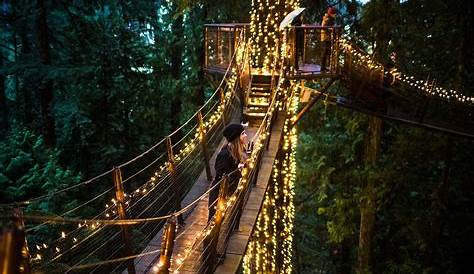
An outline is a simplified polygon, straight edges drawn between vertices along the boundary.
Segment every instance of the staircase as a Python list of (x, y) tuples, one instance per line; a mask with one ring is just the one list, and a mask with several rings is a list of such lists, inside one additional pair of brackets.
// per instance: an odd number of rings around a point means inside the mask
[(271, 75), (252, 75), (252, 83), (250, 89), (247, 94), (243, 111), (243, 116), (245, 120), (249, 122), (250, 125), (258, 125), (261, 121), (265, 115), (268, 109), (272, 95), (271, 92)]

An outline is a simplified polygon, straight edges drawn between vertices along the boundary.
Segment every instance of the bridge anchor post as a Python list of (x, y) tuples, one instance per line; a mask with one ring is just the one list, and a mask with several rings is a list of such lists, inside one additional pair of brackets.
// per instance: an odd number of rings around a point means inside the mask
[(12, 223), (11, 221), (7, 227), (5, 227), (0, 238), (0, 270), (2, 274), (15, 273), (30, 273), (30, 267), (29, 263), (30, 259), (23, 219), (21, 210), (17, 208), (13, 210)]
[(163, 232), (163, 236), (162, 238), (160, 255), (158, 265), (158, 269), (157, 274), (169, 274), (169, 269), (171, 265), (171, 260), (174, 244), (176, 233), (176, 221), (174, 216), (169, 218), (168, 218), (166, 226)]
[[(125, 206), (124, 192), (122, 179), (121, 172), (120, 168), (114, 166), (113, 173), (113, 178), (115, 189), (115, 194), (117, 201), (117, 210), (120, 220), (126, 220), (127, 218)], [(121, 228), (122, 239), (124, 243), (124, 256), (132, 256), (132, 243), (128, 228), (126, 225), (122, 225)], [(129, 274), (134, 274), (136, 273), (135, 269), (134, 260), (130, 258), (127, 262), (127, 269)]]

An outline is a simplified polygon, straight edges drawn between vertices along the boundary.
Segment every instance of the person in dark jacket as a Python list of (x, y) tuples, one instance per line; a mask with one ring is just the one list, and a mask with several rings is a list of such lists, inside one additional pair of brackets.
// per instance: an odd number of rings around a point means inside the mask
[[(330, 29), (323, 28), (321, 31), (322, 55), (321, 53), (321, 71), (325, 71), (327, 68), (328, 63), (330, 63), (330, 58), (328, 59), (329, 58), (331, 54), (331, 48), (332, 33), (334, 29)], [(335, 25), (336, 9), (333, 7), (329, 7), (326, 14), (324, 16), (321, 25), (323, 27), (331, 27)]]
[[(233, 172), (237, 169), (243, 167), (247, 157), (245, 147), (247, 140), (247, 135), (242, 124), (230, 124), (224, 129), (223, 134), (227, 141), (226, 143), (217, 156), (215, 163), (215, 177), (211, 184), (211, 188), (220, 181), (224, 175), (231, 174), (229, 178), (229, 184), (227, 196), (231, 195), (236, 190), (240, 176), (240, 172)], [(215, 187), (210, 193), (209, 198), (209, 211), (208, 220), (211, 220), (214, 215), (216, 210), (215, 208), (219, 192), (219, 187)]]
[[(304, 30), (300, 28), (295, 28), (295, 69), (298, 70), (299, 68), (299, 59), (303, 60), (304, 52)], [(293, 22), (294, 26), (298, 27), (303, 25), (303, 15), (301, 14), (295, 18)]]

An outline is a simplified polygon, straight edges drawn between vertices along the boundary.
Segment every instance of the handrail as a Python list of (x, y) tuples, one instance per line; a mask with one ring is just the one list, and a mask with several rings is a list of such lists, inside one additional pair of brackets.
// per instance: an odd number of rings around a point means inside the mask
[[(85, 181), (79, 183), (75, 185), (43, 195), (37, 197), (22, 201), (2, 204), (0, 204), (0, 208), (3, 207), (7, 208), (12, 207), (18, 207), (22, 205), (27, 205), (32, 203), (38, 201), (45, 199), (78, 187), (84, 185), (89, 184), (94, 181), (98, 179), (111, 173), (114, 169), (111, 169), (103, 173)], [(233, 65), (236, 56), (237, 50), (235, 50), (233, 54), (232, 59), (228, 66), (226, 71), (219, 85), (214, 92), (208, 99), (203, 106), (202, 106), (186, 121), (178, 128), (176, 129), (170, 134), (167, 136), (172, 136), (181, 130), (181, 129), (192, 121), (194, 121), (199, 111), (205, 108), (215, 97), (219, 90), (221, 89), (225, 82), (226, 77), (228, 76), (231, 71), (232, 63)], [(128, 161), (119, 165), (118, 167), (122, 168), (130, 164), (144, 156), (164, 142), (166, 139), (165, 137), (145, 151), (139, 155)], [(240, 33), (239, 41), (237, 48), (244, 42), (243, 35), (243, 29)]]
[[(68, 251), (78, 252), (77, 245), (81, 243), (86, 249), (90, 242), (97, 242), (97, 239), (93, 238), (111, 230), (95, 233), (110, 225), (130, 225), (149, 224), (153, 222), (160, 222), (166, 219), (182, 214), (190, 209), (211, 190), (208, 190), (198, 198), (180, 210), (171, 213), (158, 216), (152, 216), (148, 213), (142, 218), (136, 218), (120, 220), (114, 219), (105, 219), (106, 213), (113, 213), (114, 208), (113, 205), (92, 219), (75, 218), (56, 216), (51, 216), (25, 215), (24, 219), (29, 221), (62, 224), (77, 224), (73, 234), (62, 232), (63, 236), (53, 241), (54, 245), (64, 251), (60, 253), (55, 253), (48, 251), (47, 255), (57, 257), (64, 252), (69, 252), (69, 254), (75, 254)], [(211, 103), (213, 105), (209, 111), (209, 121), (212, 121), (206, 127), (206, 133), (208, 132), (214, 136), (217, 129), (212, 129), (216, 124), (215, 115), (228, 108), (234, 100), (236, 81), (226, 81), (234, 72), (233, 67), (242, 63), (239, 58), (245, 58), (248, 54), (248, 48), (246, 43), (243, 39), (242, 32), (241, 33), (238, 44), (224, 76), (219, 85), (209, 99), (196, 112), (190, 119), (194, 119), (199, 111), (209, 108)], [(170, 174), (162, 165), (155, 174), (155, 177), (145, 183), (143, 188), (149, 188), (150, 193), (153, 189), (152, 186), (158, 187), (161, 182), (169, 182)], [(139, 193), (132, 192), (127, 197), (129, 202), (139, 201), (143, 197), (147, 196), (148, 192), (142, 192), (140, 187)], [(163, 143), (163, 139), (161, 141), (138, 156), (120, 166), (123, 167), (129, 164), (155, 149), (158, 145)], [(194, 146), (190, 149), (181, 150), (178, 154), (185, 162), (188, 154), (189, 155), (195, 151)], [(220, 90), (225, 90), (225, 97), (221, 103), (214, 104), (216, 96)], [(63, 238), (67, 236), (70, 240), (78, 236), (85, 239), (74, 240), (74, 244), (66, 244)], [(169, 135), (170, 136), (174, 134), (183, 127), (190, 124), (188, 119), (186, 123)], [(89, 233), (81, 228), (93, 228), (93, 234), (87, 235)], [(191, 142), (197, 142), (199, 135), (191, 136)], [(244, 48), (244, 56), (238, 56), (238, 51), (242, 51)], [(168, 199), (163, 202), (166, 204), (171, 200)], [(2, 218), (7, 218), (10, 216), (0, 216)], [(135, 194), (138, 194), (139, 199), (137, 200)], [(233, 88), (226, 88), (230, 84)], [(152, 164), (146, 165), (148, 167), (154, 164), (155, 160)], [(136, 176), (138, 172), (132, 175), (132, 177)], [(115, 237), (118, 235), (114, 234), (110, 237)], [(237, 69), (237, 73), (243, 70)], [(163, 212), (161, 208), (157, 212)], [(106, 245), (100, 245), (99, 248), (101, 248)], [(149, 198), (140, 203), (146, 202)], [(226, 105), (221, 105), (223, 101)], [(48, 240), (48, 245), (52, 243)], [(197, 130), (195, 126), (193, 130)], [(181, 161), (177, 160), (177, 164)], [(88, 237), (94, 235), (94, 237)]]
[(428, 96), (435, 96), (440, 99), (445, 101), (458, 103), (470, 106), (474, 106), (474, 96), (467, 96), (455, 90), (450, 89), (450, 90), (435, 86), (433, 83), (425, 80), (416, 80), (413, 76), (409, 76), (403, 73), (399, 72), (396, 68), (392, 70), (387, 70), (383, 64), (372, 58), (368, 58), (370, 55), (354, 43), (345, 38), (341, 38), (339, 44), (343, 51), (359, 58), (364, 66), (372, 66), (372, 69), (379, 69), (386, 75), (390, 75), (400, 83), (406, 84), (409, 87), (421, 91)]

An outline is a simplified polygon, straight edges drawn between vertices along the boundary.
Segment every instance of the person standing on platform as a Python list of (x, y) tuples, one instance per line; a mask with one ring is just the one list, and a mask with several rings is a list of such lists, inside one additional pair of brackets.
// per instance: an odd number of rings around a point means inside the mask
[[(326, 71), (328, 63), (330, 63), (331, 49), (331, 45), (332, 41), (334, 29), (328, 29), (323, 27), (330, 27), (335, 26), (335, 19), (337, 11), (334, 7), (329, 7), (326, 14), (323, 17), (321, 25), (323, 28), (321, 30), (321, 44), (322, 48), (321, 59), (321, 67), (320, 71)], [(328, 59), (329, 56), (329, 61)]]
[(295, 57), (294, 55), (295, 59), (294, 58), (295, 64), (295, 69), (298, 70), (299, 68), (299, 60), (303, 61), (304, 49), (304, 29), (299, 28), (297, 28), (302, 26), (303, 24), (303, 15), (301, 14), (297, 16), (293, 22), (293, 26), (295, 26)]
[[(247, 156), (245, 147), (247, 143), (247, 135), (242, 124), (230, 124), (224, 129), (223, 134), (227, 141), (227, 142), (216, 157), (215, 166), (215, 177), (211, 184), (211, 187), (215, 186), (224, 176), (230, 174), (227, 196), (233, 194), (237, 187), (240, 176), (240, 172), (235, 172), (238, 168), (242, 168), (247, 160)], [(209, 194), (209, 210), (208, 221), (210, 221), (214, 215), (216, 211), (215, 207), (219, 193), (219, 187), (216, 186)]]

